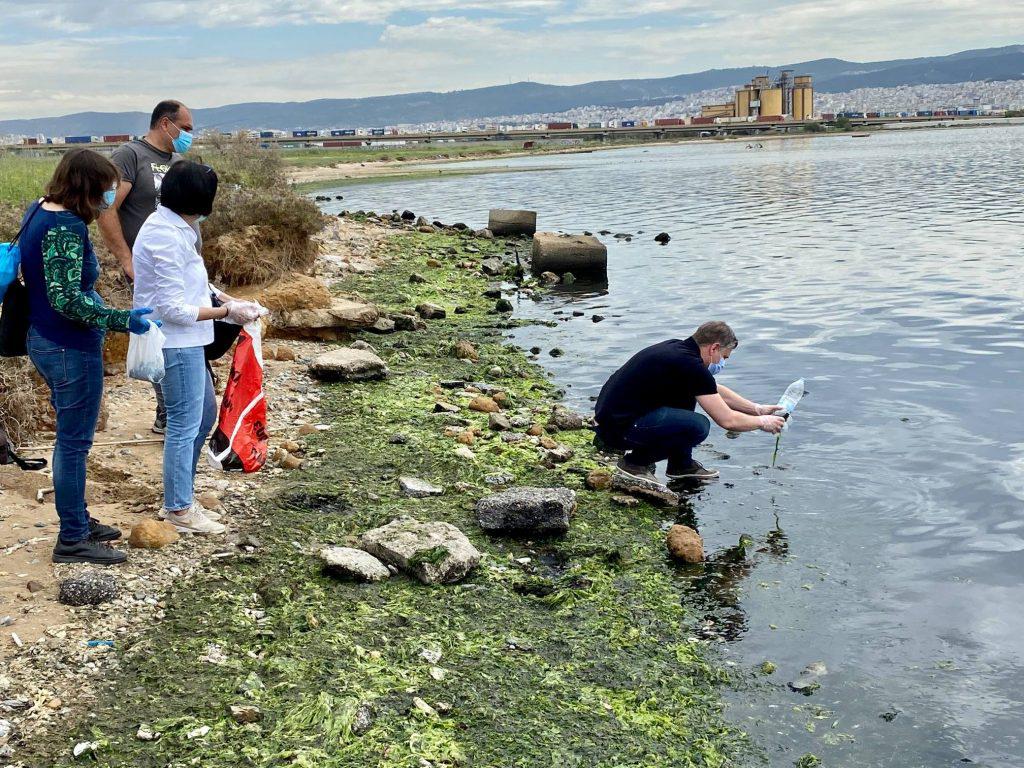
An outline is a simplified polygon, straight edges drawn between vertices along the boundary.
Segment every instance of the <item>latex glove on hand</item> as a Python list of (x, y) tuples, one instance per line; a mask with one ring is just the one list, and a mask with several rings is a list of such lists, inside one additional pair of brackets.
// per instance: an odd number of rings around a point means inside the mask
[(771, 434), (777, 434), (781, 432), (785, 425), (785, 419), (779, 416), (771, 415), (759, 415), (760, 423), (760, 429)]
[(226, 322), (243, 326), (255, 321), (261, 316), (263, 308), (259, 304), (252, 302), (233, 300), (223, 304), (227, 310)]
[(145, 318), (145, 315), (152, 314), (153, 310), (150, 308), (137, 308), (129, 311), (129, 329), (130, 333), (138, 335), (143, 335), (149, 331), (151, 326), (161, 327), (162, 323), (158, 320), (151, 321)]
[(755, 408), (756, 410), (756, 415), (771, 415), (783, 410), (783, 407), (779, 405), (768, 405), (756, 404)]

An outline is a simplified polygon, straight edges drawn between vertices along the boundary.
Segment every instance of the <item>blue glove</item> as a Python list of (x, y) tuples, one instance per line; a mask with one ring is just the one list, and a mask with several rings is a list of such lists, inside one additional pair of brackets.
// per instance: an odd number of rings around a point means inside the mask
[(146, 320), (144, 316), (153, 313), (152, 308), (141, 308), (134, 309), (129, 312), (130, 317), (129, 322), (129, 331), (134, 334), (142, 335), (148, 332), (152, 321), (159, 328), (162, 324), (159, 320), (153, 321)]

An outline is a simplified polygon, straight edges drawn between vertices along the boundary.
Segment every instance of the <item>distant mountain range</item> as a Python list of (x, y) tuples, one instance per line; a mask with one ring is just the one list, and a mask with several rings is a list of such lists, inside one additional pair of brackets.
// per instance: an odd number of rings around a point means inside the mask
[[(816, 91), (843, 92), (858, 88), (887, 87), (975, 81), (1024, 79), (1024, 44), (1005, 47), (966, 51), (946, 56), (873, 62), (854, 62), (837, 59), (822, 59), (783, 65), (710, 70), (664, 78), (597, 81), (573, 86), (558, 86), (529, 82), (442, 93), (426, 92), (353, 99), (322, 99), (304, 102), (249, 102), (193, 111), (196, 126), (228, 131), (245, 128), (339, 128), (466, 120), (488, 116), (559, 112), (589, 105), (625, 107), (656, 104), (705, 90), (741, 85), (757, 75), (787, 69), (814, 76)], [(16, 134), (58, 136), (86, 134), (145, 133), (149, 114), (138, 112), (104, 113), (86, 112), (58, 117), (0, 121), (0, 134)]]

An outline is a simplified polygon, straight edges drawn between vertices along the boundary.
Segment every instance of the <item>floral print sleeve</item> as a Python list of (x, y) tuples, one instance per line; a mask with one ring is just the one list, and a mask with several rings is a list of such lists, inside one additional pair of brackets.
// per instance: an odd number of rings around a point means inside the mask
[(43, 264), (48, 298), (53, 309), (69, 319), (89, 326), (124, 332), (128, 332), (130, 311), (111, 309), (82, 291), (81, 286), (85, 243), (80, 235), (65, 227), (52, 227), (46, 234), (42, 242)]

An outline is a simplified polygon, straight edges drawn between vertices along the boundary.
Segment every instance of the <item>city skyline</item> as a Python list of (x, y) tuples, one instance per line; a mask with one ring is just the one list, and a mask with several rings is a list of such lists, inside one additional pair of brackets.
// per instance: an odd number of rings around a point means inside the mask
[[(396, 0), (341, 2), (334, 0), (296, 0), (285, 5), (265, 0), (223, 0), (137, 3), (123, 8), (90, 0), (52, 0), (31, 4), (0, 0), (4, 28), (0, 35), (0, 118), (31, 118), (85, 111), (148, 110), (155, 94), (175, 96), (198, 108), (247, 101), (286, 101), (464, 89), (524, 80), (567, 85), (602, 79), (660, 77), (711, 69), (835, 57), (857, 61), (924, 56), (1017, 43), (1024, 25), (1024, 10), (985, 0), (971, 4), (867, 1), (854, 7), (838, 2), (647, 0), (625, 6), (605, 0), (459, 0)], [(880, 27), (900, 34), (878, 35)]]

